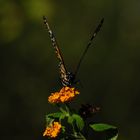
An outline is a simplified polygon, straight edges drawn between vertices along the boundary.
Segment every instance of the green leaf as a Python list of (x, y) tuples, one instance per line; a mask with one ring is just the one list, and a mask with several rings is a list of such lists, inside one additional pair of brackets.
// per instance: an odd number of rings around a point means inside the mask
[(117, 140), (118, 136), (118, 134), (115, 135), (115, 136), (110, 139), (111, 140)]
[(64, 126), (63, 125), (61, 131), (62, 129), (62, 133), (66, 133), (64, 132), (66, 131)]
[(56, 113), (52, 113), (47, 115), (46, 117), (53, 118), (60, 118), (63, 113), (62, 112), (58, 112)]
[(97, 123), (99, 124), (91, 124), (90, 126), (94, 131), (101, 132), (105, 132), (106, 134), (106, 138), (107, 136), (106, 140), (117, 140), (118, 135), (118, 131), (117, 127), (116, 127), (112, 125), (101, 123)]
[(60, 121), (66, 117), (66, 114), (64, 114), (61, 112), (56, 112), (58, 113), (53, 113), (46, 115), (46, 120), (53, 119), (53, 120), (58, 119)]
[(73, 119), (76, 123), (77, 128), (81, 131), (82, 130), (84, 126), (84, 122), (82, 118), (80, 118), (82, 117), (76, 114), (73, 114), (72, 117)]
[(59, 119), (60, 121), (66, 117), (66, 115), (62, 113), (62, 114)]
[(99, 124), (91, 124), (90, 126), (93, 130), (98, 131), (103, 131), (111, 129), (116, 129), (118, 128), (112, 125), (101, 123), (97, 123)]
[(68, 123), (71, 124), (72, 124), (74, 120), (72, 116), (69, 116), (68, 119)]

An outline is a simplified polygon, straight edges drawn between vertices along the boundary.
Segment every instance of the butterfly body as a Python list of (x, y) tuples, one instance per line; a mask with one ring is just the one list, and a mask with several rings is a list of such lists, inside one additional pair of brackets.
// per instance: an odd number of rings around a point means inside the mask
[(61, 79), (61, 82), (63, 86), (72, 86), (75, 82), (76, 84), (75, 79), (75, 75), (71, 72), (67, 72), (66, 75), (66, 77)]

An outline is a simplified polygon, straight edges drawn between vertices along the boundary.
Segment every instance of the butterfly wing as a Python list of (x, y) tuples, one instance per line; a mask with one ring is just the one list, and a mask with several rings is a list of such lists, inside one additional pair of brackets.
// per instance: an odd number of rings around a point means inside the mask
[(44, 23), (49, 33), (50, 38), (51, 38), (52, 45), (55, 51), (57, 57), (59, 61), (59, 65), (57, 66), (59, 66), (60, 76), (62, 84), (66, 82), (64, 81), (68, 81), (67, 76), (67, 72), (64, 62), (63, 58), (61, 54), (61, 52), (58, 46), (58, 44), (54, 35), (49, 25), (46, 17), (45, 16), (43, 17)]
[(100, 30), (103, 24), (104, 20), (104, 18), (102, 18), (100, 22), (93, 33), (84, 51), (82, 54), (82, 56), (81, 56), (78, 64), (74, 74), (76, 78), (76, 76), (79, 70), (81, 63), (83, 60), (85, 56), (85, 55), (87, 52), (92, 43), (93, 39), (95, 38), (97, 34)]

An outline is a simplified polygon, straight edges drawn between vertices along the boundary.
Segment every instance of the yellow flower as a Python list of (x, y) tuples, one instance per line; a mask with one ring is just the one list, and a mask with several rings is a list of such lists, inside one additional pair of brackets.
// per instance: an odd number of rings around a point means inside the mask
[(64, 87), (58, 92), (53, 93), (48, 97), (48, 101), (51, 103), (62, 103), (70, 101), (78, 94), (79, 94), (79, 90), (78, 92), (75, 88), (68, 87)]
[(48, 126), (43, 134), (43, 136), (47, 136), (48, 137), (53, 138), (57, 137), (60, 132), (62, 127), (60, 123), (58, 122), (54, 122), (49, 125), (51, 126)]

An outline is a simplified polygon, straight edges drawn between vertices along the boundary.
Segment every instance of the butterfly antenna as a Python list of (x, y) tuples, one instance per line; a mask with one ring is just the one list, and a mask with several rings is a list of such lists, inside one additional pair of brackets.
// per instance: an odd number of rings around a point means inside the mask
[(75, 72), (75, 76), (76, 76), (78, 72), (82, 61), (85, 56), (85, 55), (87, 52), (92, 43), (93, 39), (95, 38), (97, 34), (100, 30), (103, 24), (104, 20), (104, 18), (102, 18), (99, 24), (95, 30), (88, 43), (85, 50), (84, 51), (80, 59)]

